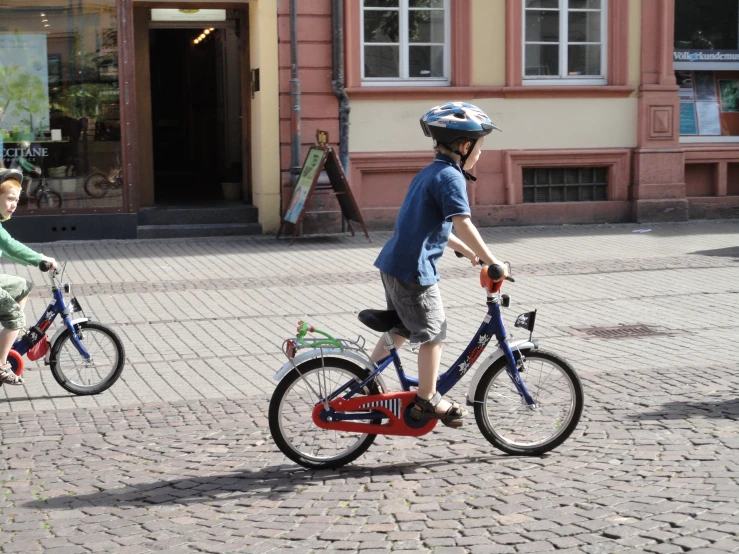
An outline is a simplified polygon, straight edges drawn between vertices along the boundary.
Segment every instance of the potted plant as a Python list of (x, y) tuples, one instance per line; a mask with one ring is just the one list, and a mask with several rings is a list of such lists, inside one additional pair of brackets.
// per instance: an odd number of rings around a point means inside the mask
[(242, 195), (242, 186), (241, 182), (222, 182), (221, 184), (223, 197), (225, 201), (237, 201), (241, 199)]

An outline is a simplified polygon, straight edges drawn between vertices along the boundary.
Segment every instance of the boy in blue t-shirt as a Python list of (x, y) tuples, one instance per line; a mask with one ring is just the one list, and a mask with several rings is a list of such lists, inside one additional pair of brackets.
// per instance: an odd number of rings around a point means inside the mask
[[(480, 259), (485, 263), (505, 266), (491, 254), (472, 222), (465, 181), (476, 179), (463, 169), (472, 168), (479, 158), (484, 137), (497, 128), (479, 108), (463, 102), (453, 102), (432, 109), (421, 117), (421, 126), (425, 134), (435, 140), (436, 156), (434, 162), (419, 172), (412, 181), (396, 221), (394, 235), (386, 244), (375, 262), (380, 271), (387, 298), (388, 310), (396, 310), (402, 324), (391, 330), (396, 347), (400, 347), (407, 338), (420, 345), (418, 356), (419, 384), (411, 417), (418, 420), (436, 418), (449, 427), (460, 427), (468, 411), (456, 403), (451, 403), (441, 397), (436, 391), (443, 339), (446, 334), (446, 322), (438, 284), (440, 278), (435, 265), (447, 246), (463, 254), (476, 266)], [(386, 356), (385, 341), (381, 338), (372, 355), (373, 362)], [(452, 225), (459, 238), (451, 233)]]

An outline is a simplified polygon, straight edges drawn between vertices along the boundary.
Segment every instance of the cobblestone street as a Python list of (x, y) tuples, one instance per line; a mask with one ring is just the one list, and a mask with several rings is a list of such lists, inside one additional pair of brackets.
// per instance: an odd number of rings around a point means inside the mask
[[(567, 358), (581, 375), (587, 402), (579, 427), (564, 445), (540, 458), (506, 456), (484, 440), (471, 416), (461, 430), (439, 427), (420, 439), (381, 436), (364, 456), (339, 471), (307, 471), (286, 459), (272, 442), (266, 418), (274, 375), (285, 361), (279, 347), (300, 318), (338, 336), (376, 341), (378, 334), (361, 326), (355, 315), (364, 308), (385, 308), (382, 284), (372, 264), (389, 233), (373, 233), (369, 244), (364, 237), (306, 237), (291, 246), (272, 237), (70, 243), (33, 246), (45, 254), (69, 262), (66, 274), (87, 315), (114, 328), (125, 343), (127, 362), (120, 381), (99, 396), (75, 397), (60, 388), (44, 364), (28, 362), (24, 387), (0, 387), (0, 551), (5, 552), (358, 552), (511, 553), (544, 552), (739, 552), (739, 221), (603, 225), (483, 229), (482, 234), (495, 255), (512, 263), (516, 284), (505, 285), (514, 302), (504, 317), (509, 328), (517, 314), (538, 308), (536, 336), (543, 347)], [(439, 266), (449, 330), (441, 365), (451, 365), (477, 329), (486, 309), (476, 270), (448, 253)], [(22, 275), (37, 284), (26, 310), (29, 325), (37, 320), (51, 297), (43, 273), (2, 260), (2, 272)], [(585, 333), (584, 328), (647, 325), (644, 336), (602, 338)], [(462, 403), (474, 368), (448, 396)], [(415, 372), (415, 354), (403, 347), (404, 367)], [(525, 338), (525, 331), (513, 328), (514, 338)]]

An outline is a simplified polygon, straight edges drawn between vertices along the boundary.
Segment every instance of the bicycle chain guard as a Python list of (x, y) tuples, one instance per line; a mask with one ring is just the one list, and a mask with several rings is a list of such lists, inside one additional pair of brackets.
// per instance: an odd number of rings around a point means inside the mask
[[(412, 420), (408, 415), (416, 395), (415, 391), (407, 392), (393, 392), (375, 395), (360, 396), (349, 399), (337, 398), (329, 402), (329, 410), (325, 411), (323, 403), (317, 403), (312, 412), (312, 418), (315, 424), (322, 429), (370, 434), (409, 436), (421, 436), (427, 434), (435, 427), (439, 420), (435, 419), (424, 420), (419, 422)], [(368, 419), (360, 423), (354, 421), (340, 420), (335, 420), (336, 414), (349, 413), (366, 413), (372, 411), (379, 412), (388, 419), (381, 424), (371, 424)]]

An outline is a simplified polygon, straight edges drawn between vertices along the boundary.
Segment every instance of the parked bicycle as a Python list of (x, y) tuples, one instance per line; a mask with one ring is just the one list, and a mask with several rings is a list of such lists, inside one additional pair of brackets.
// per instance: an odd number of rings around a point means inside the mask
[[(29, 203), (27, 204), (35, 203), (39, 209), (57, 208), (61, 208), (62, 204), (62, 198), (59, 193), (51, 189), (40, 167), (33, 164), (22, 156), (18, 156), (11, 162), (10, 169), (18, 169), (29, 174), (24, 176), (21, 195), (19, 202), (20, 204)], [(34, 178), (39, 180), (33, 189)]]
[[(117, 334), (107, 326), (95, 322), (85, 316), (79, 301), (73, 295), (67, 306), (63, 294), (71, 294), (71, 284), (61, 282), (66, 264), (50, 273), (52, 288), (52, 300), (37, 323), (15, 341), (7, 359), (16, 376), (24, 370), (24, 354), (32, 361), (43, 357), (57, 383), (66, 390), (77, 395), (96, 395), (110, 388), (120, 378), (125, 362), (125, 350)], [(49, 340), (46, 334), (58, 314), (62, 316), (64, 324)], [(41, 261), (40, 270), (49, 272), (50, 264)]]
[[(420, 436), (430, 432), (439, 419), (415, 421), (409, 415), (419, 381), (405, 374), (390, 332), (400, 321), (395, 311), (363, 310), (358, 316), (360, 321), (371, 329), (384, 334), (388, 356), (374, 364), (369, 358), (361, 336), (354, 341), (335, 337), (299, 321), (296, 338), (287, 339), (282, 345), (288, 361), (275, 376), (278, 384), (269, 404), (269, 427), (275, 443), (288, 458), (307, 468), (336, 468), (355, 460), (369, 448), (378, 434)], [(584, 397), (580, 379), (568, 362), (555, 354), (541, 349), (533, 334), (536, 312), (521, 314), (514, 325), (529, 330), (529, 338), (509, 343), (500, 308), (510, 306), (510, 295), (499, 293), (500, 283), (493, 282), (504, 274), (501, 266), (490, 266), (482, 269), (481, 282), (487, 291), (487, 315), (464, 352), (450, 368), (438, 377), (437, 391), (443, 395), (453, 388), (470, 369), (494, 336), (499, 346), (476, 370), (468, 387), (467, 404), (473, 406), (477, 425), (487, 440), (504, 452), (516, 455), (541, 455), (561, 445), (577, 427), (583, 409)], [(395, 367), (403, 392), (388, 392), (380, 374), (391, 364)], [(305, 338), (308, 333), (319, 334), (321, 338)]]
[(101, 171), (94, 171), (88, 174), (85, 178), (84, 185), (84, 189), (87, 194), (94, 198), (101, 198), (107, 195), (111, 189), (121, 189), (123, 186), (123, 176), (121, 168), (117, 168), (107, 174)]

